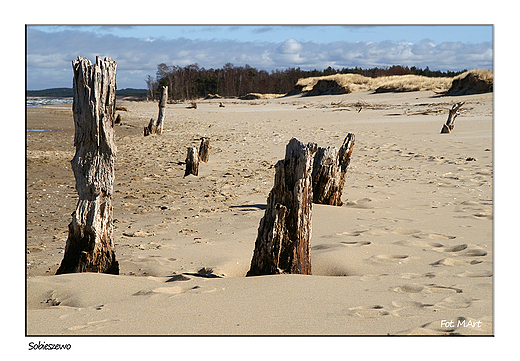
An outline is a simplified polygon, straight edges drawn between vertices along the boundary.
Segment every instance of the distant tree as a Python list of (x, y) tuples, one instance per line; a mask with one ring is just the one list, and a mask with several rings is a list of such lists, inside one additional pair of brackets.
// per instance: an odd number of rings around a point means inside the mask
[(155, 99), (155, 95), (157, 86), (157, 84), (156, 80), (149, 75), (148, 75), (145, 81), (146, 81), (148, 91), (151, 98), (153, 100)]

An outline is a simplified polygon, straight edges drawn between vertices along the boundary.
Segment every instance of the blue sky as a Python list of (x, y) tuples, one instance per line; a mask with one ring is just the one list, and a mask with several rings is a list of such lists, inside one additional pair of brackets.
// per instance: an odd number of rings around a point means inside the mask
[(94, 59), (96, 55), (112, 57), (118, 64), (118, 88), (146, 88), (145, 79), (148, 75), (154, 76), (159, 63), (183, 66), (195, 63), (204, 68), (218, 68), (229, 62), (237, 66), (249, 65), (257, 69), (270, 70), (297, 67), (304, 69), (323, 69), (329, 66), (337, 68), (358, 66), (364, 68), (396, 65), (426, 67), (436, 70), (456, 70), (493, 67), (493, 26), (425, 26), (338, 26), (334, 25), (286, 26), (257, 25), (233, 26), (188, 25), (184, 26), (96, 26), (29, 26), (27, 28), (26, 48), (27, 68), (27, 89), (32, 90), (59, 87), (72, 87), (72, 61), (79, 55)]

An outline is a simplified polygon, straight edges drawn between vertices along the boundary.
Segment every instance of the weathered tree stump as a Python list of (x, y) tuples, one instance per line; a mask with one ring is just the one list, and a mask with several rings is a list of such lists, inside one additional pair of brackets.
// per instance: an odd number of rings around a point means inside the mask
[(197, 176), (198, 176), (199, 159), (197, 147), (189, 147), (187, 148), (186, 167), (184, 177), (191, 174)]
[(345, 183), (347, 170), (350, 163), (353, 148), (355, 141), (354, 133), (348, 133), (342, 145), (339, 150), (335, 147), (329, 147), (325, 148), (319, 147), (315, 155), (314, 159), (312, 175), (313, 185), (313, 203), (341, 206), (343, 204), (341, 199)]
[(460, 102), (455, 104), (454, 104), (452, 108), (450, 109), (448, 118), (446, 122), (441, 130), (441, 134), (445, 133), (449, 133), (448, 134), (452, 132), (454, 128), (454, 122), (456, 117), (460, 114), (458, 111), (462, 106), (465, 102)]
[(203, 137), (202, 136), (201, 143), (199, 149), (199, 160), (205, 163), (207, 163), (209, 160), (209, 147), (210, 149), (209, 142), (209, 138)]
[(168, 86), (163, 86), (162, 88), (161, 95), (159, 103), (159, 112), (158, 117), (156, 122), (152, 117), (147, 127), (144, 127), (144, 136), (148, 135), (153, 134), (161, 135), (163, 130), (163, 125), (165, 117), (165, 111), (168, 95)]
[(292, 138), (286, 147), (285, 159), (278, 161), (275, 167), (275, 176), (274, 185), (267, 199), (267, 207), (264, 215), (260, 222), (253, 256), (247, 276), (265, 275), (285, 273), (298, 274), (311, 274), (310, 249), (310, 242), (312, 227), (312, 180), (311, 176), (313, 160), (317, 147), (315, 143), (304, 144), (295, 138)]
[(103, 60), (98, 56), (94, 65), (87, 58), (79, 57), (72, 62), (74, 75), (73, 82), (73, 114), (75, 126), (74, 144), (76, 149), (75, 155), (71, 162), (76, 181), (76, 188), (79, 197), (76, 209), (72, 215), (64, 257), (56, 274), (83, 272), (94, 272), (119, 274), (119, 266), (116, 258), (113, 240), (113, 220), (112, 199), (116, 150), (114, 124), (116, 84), (116, 62), (108, 57)]

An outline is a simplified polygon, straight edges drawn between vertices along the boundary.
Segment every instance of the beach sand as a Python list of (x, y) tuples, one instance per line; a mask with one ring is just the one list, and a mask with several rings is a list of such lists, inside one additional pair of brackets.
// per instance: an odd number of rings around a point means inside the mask
[[(88, 274), (54, 275), (61, 261), (77, 196), (70, 161), (74, 155), (72, 105), (27, 108), (27, 128), (49, 131), (27, 131), (27, 224), (26, 335), (493, 335), (493, 93), (442, 98), (429, 91), (398, 93), (356, 92), (344, 95), (287, 97), (255, 100), (219, 99), (197, 101), (197, 109), (188, 109), (189, 103), (167, 105), (163, 135), (143, 137), (143, 127), (159, 113), (157, 103), (120, 101), (127, 111), (119, 111), (123, 125), (116, 125), (117, 156), (113, 202), (116, 255), (120, 265), (120, 275)], [(311, 250), (312, 276), (278, 275), (246, 278), (254, 248), (257, 231), (274, 179), (274, 164), (285, 156), (285, 146), (292, 137), (324, 147), (340, 145), (348, 132), (355, 133), (356, 140), (340, 207), (313, 204)], [(201, 137), (210, 137), (210, 160), (199, 165), (199, 175), (183, 177), (187, 146), (199, 146)], [(439, 134), (453, 104), (466, 101), (452, 134)]]

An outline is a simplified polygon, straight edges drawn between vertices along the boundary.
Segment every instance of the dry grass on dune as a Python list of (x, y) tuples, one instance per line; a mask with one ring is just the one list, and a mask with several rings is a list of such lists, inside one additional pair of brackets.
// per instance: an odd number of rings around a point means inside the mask
[[(417, 75), (403, 75), (389, 76), (374, 78), (367, 77), (357, 74), (337, 74), (319, 77), (302, 78), (297, 81), (296, 88), (309, 95), (348, 93), (356, 91), (369, 90), (377, 92), (389, 92), (422, 91), (429, 90), (441, 93), (447, 92), (456, 84), (460, 84), (457, 89), (459, 93), (492, 91), (493, 76), (493, 72), (489, 70), (477, 69), (463, 73), (454, 78), (446, 77), (429, 77)], [(328, 90), (324, 89), (328, 84), (332, 88)]]
[(459, 75), (453, 78), (451, 86), (445, 95), (464, 95), (491, 92), (493, 91), (493, 71), (489, 70), (479, 69), (475, 69)]
[(374, 80), (373, 85), (371, 90), (375, 90), (376, 92), (413, 91), (419, 91), (430, 90), (438, 92), (446, 91), (451, 86), (452, 78), (444, 77), (428, 77), (416, 75), (404, 75), (400, 76), (392, 76), (376, 78)]
[(286, 94), (273, 94), (265, 93), (267, 94), (257, 93), (248, 93), (248, 94), (240, 99), (244, 100), (248, 100), (265, 99), (271, 99), (281, 97), (285, 95)]

